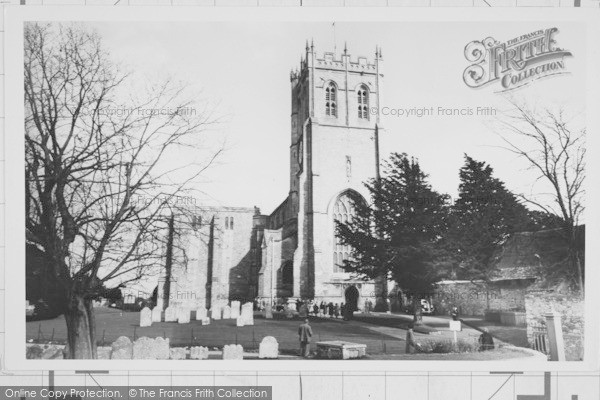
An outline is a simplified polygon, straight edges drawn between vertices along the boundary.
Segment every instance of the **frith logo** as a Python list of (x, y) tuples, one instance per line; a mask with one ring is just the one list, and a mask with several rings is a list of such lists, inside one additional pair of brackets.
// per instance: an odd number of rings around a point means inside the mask
[(501, 44), (491, 36), (481, 41), (473, 41), (465, 46), (465, 57), (472, 64), (466, 68), (463, 74), (464, 81), (469, 87), (479, 88), (498, 81), (504, 91), (515, 89), (521, 87), (541, 78), (566, 73), (564, 57), (572, 56), (571, 52), (558, 47), (554, 38), (559, 29), (549, 28), (522, 35)]

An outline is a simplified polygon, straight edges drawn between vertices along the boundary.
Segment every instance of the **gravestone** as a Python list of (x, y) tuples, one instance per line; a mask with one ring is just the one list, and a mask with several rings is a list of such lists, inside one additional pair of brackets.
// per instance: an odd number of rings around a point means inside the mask
[(175, 360), (179, 360), (186, 359), (186, 352), (187, 354), (186, 348), (180, 348), (182, 347), (178, 348), (171, 348), (170, 351), (170, 359)]
[(249, 302), (244, 304), (243, 303), (241, 310), (241, 316), (245, 325), (254, 325), (253, 312), (253, 303)]
[(165, 309), (165, 322), (177, 322), (177, 309), (175, 308), (176, 307), (170, 306)]
[(221, 318), (221, 308), (218, 306), (216, 306), (211, 309), (211, 318), (214, 320), (220, 320)]
[(156, 306), (152, 311), (152, 322), (161, 322), (162, 318), (162, 310), (160, 307)]
[(269, 336), (264, 337), (259, 346), (259, 359), (274, 359), (278, 358), (278, 342), (273, 336)]
[(199, 346), (195, 346), (190, 348), (190, 358), (200, 360), (204, 359), (208, 359), (209, 355), (209, 352), (208, 347)]
[(148, 327), (152, 325), (152, 312), (149, 307), (145, 307), (141, 310), (140, 315), (140, 327)]
[(202, 307), (201, 307), (196, 310), (196, 320), (200, 320), (201, 321), (202, 319), (207, 317), (207, 312), (206, 308)]
[(244, 325), (244, 320), (241, 316), (237, 318), (236, 319), (236, 326), (239, 327), (243, 327)]
[(240, 301), (232, 301), (231, 304), (231, 318), (233, 319), (237, 319), (241, 314), (241, 309), (240, 311), (241, 305)]
[(226, 305), (223, 309), (223, 313), (222, 318), (225, 319), (230, 319), (231, 317), (231, 309), (230, 307)]
[(202, 319), (201, 323), (203, 326), (206, 325), (210, 325), (210, 318), (208, 317), (206, 317)]
[(190, 315), (191, 313), (189, 309), (185, 307), (180, 307), (179, 309), (178, 307), (177, 317), (178, 323), (182, 324), (186, 323), (190, 323)]
[(131, 359), (133, 351), (133, 345), (131, 341), (128, 337), (122, 336), (112, 343), (111, 348), (111, 359)]
[(272, 305), (267, 305), (265, 308), (265, 319), (273, 319)]
[(146, 337), (142, 337), (133, 342), (133, 359), (140, 359), (163, 360), (169, 359), (170, 354), (169, 347), (169, 339), (164, 339), (160, 337), (153, 339)]
[(242, 345), (237, 345), (231, 344), (233, 345), (225, 345), (223, 348), (222, 359), (225, 360), (242, 360), (243, 358), (243, 349)]

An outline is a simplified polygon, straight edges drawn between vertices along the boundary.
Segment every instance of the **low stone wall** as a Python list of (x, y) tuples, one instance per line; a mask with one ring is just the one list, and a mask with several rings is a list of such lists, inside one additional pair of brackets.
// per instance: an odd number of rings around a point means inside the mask
[(490, 284), (487, 288), (484, 284), (473, 283), (468, 281), (459, 281), (439, 284), (435, 290), (432, 299), (437, 314), (449, 314), (453, 306), (458, 307), (460, 315), (467, 316), (483, 316), (487, 310), (518, 311), (524, 311), (525, 307), (524, 299), (526, 288), (518, 282), (509, 281)]
[(527, 334), (530, 345), (533, 341), (534, 326), (546, 326), (545, 315), (553, 311), (561, 315), (562, 328), (565, 345), (565, 353), (567, 361), (577, 361), (583, 359), (584, 351), (584, 300), (577, 295), (560, 293), (550, 290), (531, 290), (525, 295), (527, 330)]

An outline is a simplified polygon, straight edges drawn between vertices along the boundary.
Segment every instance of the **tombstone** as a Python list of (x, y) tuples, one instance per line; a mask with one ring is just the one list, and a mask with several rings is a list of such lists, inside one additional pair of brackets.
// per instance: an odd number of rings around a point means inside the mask
[(265, 308), (265, 319), (273, 319), (272, 305), (267, 305)]
[(232, 301), (231, 304), (231, 318), (233, 319), (237, 319), (241, 314), (241, 309), (240, 311), (241, 305), (240, 301)]
[(177, 322), (177, 309), (175, 308), (176, 307), (170, 306), (165, 309), (165, 322)]
[(221, 308), (218, 306), (216, 306), (211, 309), (211, 318), (214, 320), (220, 320), (221, 318)]
[(162, 318), (162, 310), (160, 307), (156, 306), (152, 311), (152, 322), (161, 322)]
[(111, 348), (111, 352), (110, 359), (131, 359), (133, 351), (133, 345), (130, 339), (125, 336), (120, 336), (116, 341), (112, 343)]
[(139, 317), (140, 317), (140, 321), (139, 326), (142, 327), (148, 327), (152, 325), (152, 312), (149, 307), (144, 307), (141, 311)]
[(155, 339), (151, 339), (147, 337), (142, 337), (133, 342), (133, 359), (165, 360), (170, 358), (169, 339), (163, 339), (161, 336)]
[(278, 359), (278, 342), (273, 336), (269, 336), (264, 337), (259, 346), (259, 359)]
[(226, 305), (223, 309), (223, 313), (222, 318), (225, 319), (231, 319), (231, 309), (230, 307)]
[(243, 303), (241, 310), (241, 316), (244, 323), (244, 325), (254, 325), (253, 315), (254, 315), (253, 307), (253, 303), (249, 302), (244, 304)]
[(190, 315), (191, 313), (189, 309), (185, 307), (179, 307), (177, 311), (177, 317), (178, 323), (182, 324), (186, 323), (190, 323)]
[(206, 317), (201, 320), (201, 324), (204, 326), (206, 325), (210, 325), (210, 318), (208, 317)]
[(171, 348), (170, 351), (170, 359), (175, 360), (179, 360), (186, 359), (187, 357), (187, 353), (186, 348)]
[(243, 327), (244, 325), (244, 320), (241, 316), (237, 318), (236, 319), (236, 326), (239, 327)]
[(204, 359), (208, 359), (209, 355), (209, 352), (208, 347), (199, 346), (195, 346), (190, 348), (190, 358), (200, 360)]
[(233, 345), (226, 345), (223, 347), (222, 358), (224, 360), (242, 360), (243, 358), (243, 349), (242, 345), (237, 345), (231, 344)]
[(202, 307), (201, 307), (196, 310), (196, 320), (201, 320), (207, 317), (207, 312), (206, 308)]

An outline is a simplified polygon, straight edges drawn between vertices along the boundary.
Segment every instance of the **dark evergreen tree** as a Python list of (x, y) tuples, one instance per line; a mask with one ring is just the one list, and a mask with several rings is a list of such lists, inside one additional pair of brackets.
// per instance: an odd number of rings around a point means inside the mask
[(445, 242), (448, 253), (458, 267), (455, 278), (487, 281), (492, 278), (495, 272), (493, 260), (493, 256), (498, 247), (511, 233), (528, 230), (537, 230), (537, 224), (531, 213), (524, 205), (520, 203), (516, 196), (506, 188), (504, 183), (493, 176), (493, 168), (486, 163), (478, 161), (465, 154), (465, 163), (460, 170), (460, 181), (458, 197), (451, 209), (450, 225)]
[(415, 320), (420, 321), (420, 298), (430, 292), (432, 284), (438, 279), (438, 270), (435, 266), (439, 259), (439, 243), (446, 228), (446, 220), (448, 213), (448, 197), (433, 190), (427, 180), (427, 176), (421, 169), (418, 162), (404, 154), (394, 153), (384, 167), (383, 176), (378, 180), (372, 180), (366, 183), (371, 199), (371, 204), (367, 204), (360, 198), (353, 198), (356, 215), (352, 220), (344, 223), (336, 222), (336, 232), (343, 243), (352, 246), (352, 258), (344, 261), (344, 269), (358, 274), (369, 280), (383, 276), (391, 276), (405, 293), (413, 297), (415, 308)]

